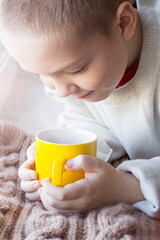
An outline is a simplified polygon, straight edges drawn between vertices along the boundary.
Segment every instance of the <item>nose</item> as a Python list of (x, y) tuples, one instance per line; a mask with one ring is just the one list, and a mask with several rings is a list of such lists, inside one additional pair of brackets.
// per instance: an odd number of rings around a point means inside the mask
[(79, 88), (76, 84), (69, 81), (68, 82), (68, 78), (65, 82), (64, 78), (63, 80), (59, 79), (55, 79), (43, 76), (40, 76), (41, 79), (45, 86), (50, 87), (48, 88), (54, 89), (56, 90), (56, 94), (60, 97), (66, 97), (70, 95), (74, 94), (78, 92)]
[(62, 83), (56, 82), (55, 85), (56, 94), (60, 97), (65, 97), (69, 96), (78, 92), (78, 86), (72, 83), (73, 84), (69, 83), (65, 83), (65, 81)]

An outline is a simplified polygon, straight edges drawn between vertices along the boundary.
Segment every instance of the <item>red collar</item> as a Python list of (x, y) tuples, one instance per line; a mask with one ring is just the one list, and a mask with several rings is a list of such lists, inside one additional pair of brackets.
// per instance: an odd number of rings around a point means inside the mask
[(137, 70), (139, 63), (139, 59), (137, 62), (133, 67), (133, 68), (123, 75), (122, 79), (121, 80), (117, 86), (116, 88), (118, 88), (124, 85), (130, 81), (134, 76)]

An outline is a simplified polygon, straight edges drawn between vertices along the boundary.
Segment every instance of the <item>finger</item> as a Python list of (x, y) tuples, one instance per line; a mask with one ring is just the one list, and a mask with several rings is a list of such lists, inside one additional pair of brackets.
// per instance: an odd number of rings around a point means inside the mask
[(27, 161), (25, 161), (20, 167), (18, 172), (18, 176), (23, 180), (34, 180), (38, 179), (38, 173), (36, 171), (32, 170), (32, 168), (31, 164)]
[(67, 170), (74, 171), (83, 170), (87, 172), (98, 172), (102, 169), (104, 169), (104, 167), (106, 164), (104, 161), (95, 157), (86, 155), (78, 155), (78, 156), (74, 158), (69, 160), (66, 162), (66, 166)]
[(87, 195), (91, 192), (91, 185), (88, 179), (82, 179), (74, 183), (66, 185), (64, 188), (66, 190), (65, 195), (65, 200), (71, 200), (78, 199), (82, 198)]
[(36, 191), (32, 193), (26, 193), (26, 198), (31, 201), (40, 201), (40, 196), (38, 191)]
[(41, 200), (43, 203), (46, 209), (47, 208), (48, 210), (57, 209), (68, 209), (68, 201), (60, 201), (56, 199), (55, 199), (47, 194), (44, 188), (42, 187), (43, 188), (39, 188), (39, 191), (38, 189), (40, 196)]
[(34, 163), (35, 159), (35, 143), (33, 143), (28, 147), (27, 151), (26, 155), (27, 153), (27, 158), (30, 163)]
[(39, 192), (40, 198), (44, 206), (47, 210), (52, 210), (57, 209), (51, 205), (53, 205), (55, 205), (51, 203), (53, 203), (53, 201), (50, 197), (50, 196), (47, 195), (44, 190), (43, 191), (41, 187), (38, 191)]
[(88, 194), (92, 190), (91, 185), (88, 179), (82, 179), (74, 183), (66, 185), (64, 188), (59, 187), (52, 185), (48, 179), (46, 179), (41, 181), (42, 189), (44, 188), (45, 191), (50, 197), (60, 201), (64, 201), (78, 199), (83, 197)]
[(75, 200), (61, 201), (55, 199), (48, 195), (43, 187), (38, 189), (40, 196), (41, 200), (43, 203), (46, 209), (51, 210), (55, 209), (59, 211), (62, 210), (66, 212), (74, 213), (77, 212), (81, 212), (85, 211), (86, 207), (84, 203), (86, 202), (82, 199)]
[[(69, 214), (77, 212), (77, 210), (66, 209), (66, 206), (64, 206), (64, 207), (60, 209), (60, 208), (57, 207), (59, 206), (61, 206), (62, 207), (60, 203), (57, 201), (53, 199), (52, 199), (48, 196), (47, 196), (45, 192), (42, 191), (44, 190), (40, 190), (41, 188), (39, 190), (40, 198), (45, 208), (50, 211), (53, 211), (59, 214)], [(56, 207), (54, 207), (55, 205)]]
[(34, 181), (21, 181), (21, 189), (26, 192), (31, 193), (37, 191), (39, 187), (41, 187), (40, 181), (36, 180), (32, 180)]
[(48, 178), (46, 179), (41, 180), (41, 184), (43, 188), (44, 187), (47, 194), (51, 196), (51, 197), (56, 199), (59, 200), (64, 200), (65, 198), (65, 194), (66, 190), (63, 187), (52, 185), (50, 179)]
[(35, 170), (35, 159), (28, 159), (20, 166), (23, 168), (27, 168), (33, 170)]

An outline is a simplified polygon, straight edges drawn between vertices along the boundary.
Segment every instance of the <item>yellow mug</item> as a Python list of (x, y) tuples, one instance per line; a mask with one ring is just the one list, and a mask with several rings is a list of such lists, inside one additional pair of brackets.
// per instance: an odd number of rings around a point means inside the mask
[(53, 181), (51, 181), (53, 185), (62, 186), (62, 187), (66, 185), (74, 182), (84, 178), (84, 171), (80, 170), (75, 172), (69, 171), (65, 169), (65, 163), (66, 161), (75, 157), (81, 154), (87, 155), (96, 156), (97, 148), (97, 136), (92, 132), (85, 130), (74, 128), (58, 128), (54, 129), (48, 129), (42, 130), (37, 133), (35, 137), (35, 147), (36, 159), (35, 163), (36, 167), (36, 171), (39, 176), (39, 181), (48, 177)]

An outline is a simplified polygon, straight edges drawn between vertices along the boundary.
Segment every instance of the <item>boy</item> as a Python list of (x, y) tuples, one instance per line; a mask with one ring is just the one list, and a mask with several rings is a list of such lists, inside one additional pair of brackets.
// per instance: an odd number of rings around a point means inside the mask
[[(160, 70), (160, 33), (158, 12), (154, 9), (158, 1), (150, 1), (140, 0), (136, 3), (138, 11), (134, 9), (130, 1), (120, 0), (81, 0), (75, 1), (51, 0), (45, 1), (35, 0), (22, 1), (0, 0), (0, 8), (1, 38), (4, 45), (9, 52), (25, 70), (38, 74), (41, 78), (46, 87), (46, 91), (49, 96), (55, 98), (55, 94), (64, 99), (65, 105), (65, 111), (59, 118), (59, 126), (66, 127), (77, 127), (93, 131), (98, 135), (98, 158), (81, 155), (66, 162), (66, 169), (73, 171), (84, 169), (86, 178), (63, 188), (51, 185), (48, 179), (39, 182), (34, 166), (34, 149), (33, 144), (28, 150), (28, 160), (20, 167), (19, 176), (22, 180), (21, 187), (26, 193), (27, 198), (32, 201), (41, 200), (47, 210), (55, 209), (74, 211), (83, 211), (93, 209), (120, 202), (127, 202), (154, 218), (160, 219), (160, 128), (159, 124), (160, 118), (159, 96)], [(121, 163), (117, 169), (112, 168), (111, 163), (127, 154), (130, 160)]]

